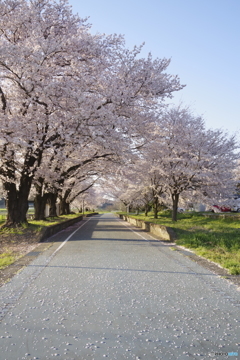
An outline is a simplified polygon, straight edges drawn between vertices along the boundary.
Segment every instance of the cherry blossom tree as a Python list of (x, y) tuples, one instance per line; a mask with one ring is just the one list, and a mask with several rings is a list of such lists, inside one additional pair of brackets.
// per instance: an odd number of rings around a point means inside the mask
[(156, 128), (154, 140), (149, 143), (146, 152), (146, 158), (151, 160), (152, 168), (151, 172), (157, 173), (162, 193), (168, 194), (172, 200), (172, 220), (177, 221), (177, 211), (179, 199), (182, 194), (193, 191), (202, 193), (205, 197), (212, 198), (220, 198), (223, 200), (233, 191), (235, 182), (233, 173), (239, 154), (236, 150), (238, 149), (238, 145), (234, 136), (229, 136), (221, 130), (206, 129), (203, 119), (195, 116), (187, 109), (180, 106), (166, 110), (159, 121)]
[(236, 168), (234, 172), (236, 181), (236, 189), (237, 195), (240, 195), (240, 159), (237, 163), (237, 164)]
[(85, 191), (76, 197), (71, 204), (71, 208), (76, 209), (79, 211), (77, 212), (82, 212), (84, 213), (87, 209), (91, 211), (96, 211), (97, 208), (105, 201), (103, 197), (104, 195), (101, 188), (97, 185), (95, 186), (90, 188), (86, 191)]
[[(1, 161), (0, 174), (6, 194), (8, 211), (7, 226), (13, 226), (26, 221), (26, 214), (28, 206), (27, 199), (37, 172), (39, 179), (47, 174), (40, 175), (38, 171), (42, 165), (45, 152), (51, 149), (54, 155), (63, 153), (62, 149), (75, 138), (81, 144), (86, 137), (104, 145), (105, 150), (115, 148), (116, 154), (127, 140), (137, 142), (139, 130), (152, 119), (157, 106), (160, 107), (166, 97), (172, 97), (172, 92), (182, 89), (178, 77), (165, 74), (170, 60), (152, 59), (151, 54), (145, 59), (138, 57), (142, 47), (136, 47), (131, 51), (127, 50), (122, 36), (91, 35), (85, 21), (72, 13), (67, 1), (35, 0), (5, 0), (0, 3), (0, 70), (1, 134), (0, 143)], [(80, 145), (79, 152), (84, 149)]]
[(70, 13), (65, 2), (61, 0), (59, 4), (48, 1), (5, 1), (0, 3), (0, 42), (1, 46), (0, 65), (0, 90), (2, 107), (1, 115), (1, 167), (0, 172), (6, 194), (8, 211), (7, 225), (19, 224), (26, 221), (26, 213), (28, 206), (27, 200), (35, 173), (41, 163), (44, 150), (52, 145), (52, 142), (58, 139), (63, 117), (59, 110), (59, 101), (67, 101), (69, 91), (68, 86), (63, 86), (63, 80), (68, 78), (69, 63), (76, 57), (76, 50), (79, 49), (80, 32), (83, 32), (84, 25), (82, 21)]
[[(60, 202), (60, 215), (67, 214), (70, 208), (70, 203), (79, 195), (93, 186), (99, 176), (105, 172), (109, 162), (113, 160), (113, 156), (110, 157), (111, 154), (100, 150), (92, 146), (92, 152), (89, 148), (87, 152), (81, 152), (77, 148), (77, 153), (73, 151), (68, 153), (68, 157), (64, 162), (64, 157), (49, 157), (48, 162), (45, 158), (43, 164), (45, 167), (47, 175), (36, 177), (34, 183), (36, 188), (35, 201), (35, 218), (39, 220), (44, 218), (44, 210), (46, 203), (50, 203), (54, 216), (56, 216), (56, 202)], [(43, 170), (40, 166), (39, 174), (43, 174)]]
[(206, 129), (204, 121), (201, 117), (195, 115), (186, 107), (179, 106), (161, 110), (158, 120), (154, 117), (155, 124), (151, 123), (148, 129), (142, 137), (142, 145), (135, 148), (129, 160), (125, 162), (107, 182), (105, 186), (111, 194), (122, 201), (127, 208), (144, 206), (146, 210), (150, 203), (153, 207), (155, 219), (157, 214), (160, 203), (172, 206), (172, 220), (177, 221), (177, 212), (179, 203), (202, 202), (209, 205), (213, 203), (225, 204), (229, 202), (235, 191), (237, 182), (235, 170), (239, 159), (239, 146), (235, 136), (230, 136), (222, 130)]

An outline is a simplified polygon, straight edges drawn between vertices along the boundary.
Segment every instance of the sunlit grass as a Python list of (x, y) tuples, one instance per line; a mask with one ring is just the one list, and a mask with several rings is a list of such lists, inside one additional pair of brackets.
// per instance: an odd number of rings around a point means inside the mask
[[(73, 218), (81, 216), (83, 214), (71, 214), (67, 215), (63, 215), (63, 216), (47, 218), (46, 220), (28, 220), (28, 223), (24, 223), (20, 226), (15, 228), (11, 228), (3, 227), (5, 228), (0, 228), (0, 235), (23, 234), (24, 234), (24, 231), (29, 230), (31, 230), (37, 233), (41, 231), (43, 229), (49, 226), (55, 225), (61, 222), (63, 222)], [(0, 221), (0, 226), (3, 225), (5, 221)]]
[(0, 269), (2, 269), (7, 266), (8, 266), (14, 262), (15, 261), (15, 257), (10, 253), (4, 253), (0, 254)]
[(55, 224), (63, 222), (68, 220), (71, 219), (78, 217), (82, 215), (81, 213), (77, 214), (72, 214), (64, 215), (56, 217), (50, 217), (45, 220), (29, 220), (29, 224), (41, 226), (48, 226), (55, 225)]
[(207, 249), (203, 247), (199, 247), (195, 249), (196, 254), (197, 254), (210, 260), (221, 265), (224, 268), (228, 269), (229, 273), (232, 275), (239, 275), (240, 273), (240, 250), (234, 251), (228, 251), (223, 248), (219, 248), (217, 247), (214, 249)]
[(54, 218), (50, 218), (45, 220), (30, 220), (27, 222), (31, 225), (35, 225), (43, 227), (54, 225), (63, 221), (65, 221), (67, 220), (59, 217), (52, 217)]
[[(0, 227), (0, 235), (3, 234), (9, 235), (14, 234), (23, 234), (23, 233), (25, 226), (21, 226), (23, 227), (11, 228), (5, 228), (1, 229)], [(2, 221), (4, 222), (0, 222), (0, 226), (4, 224), (6, 222)]]

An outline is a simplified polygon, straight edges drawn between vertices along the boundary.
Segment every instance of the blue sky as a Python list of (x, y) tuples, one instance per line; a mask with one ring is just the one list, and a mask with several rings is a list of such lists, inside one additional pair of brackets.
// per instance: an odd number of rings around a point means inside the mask
[(107, 0), (68, 0), (74, 13), (78, 13), (81, 18), (89, 17), (89, 21), (92, 25), (91, 33), (124, 34), (127, 48), (146, 42), (141, 55), (146, 56), (150, 51), (154, 58), (171, 58), (171, 63), (168, 68), (168, 73), (179, 76), (182, 84), (187, 85), (184, 89), (174, 95), (172, 102), (178, 105), (180, 101), (184, 104), (189, 105), (196, 115), (202, 115), (208, 128), (221, 128), (232, 134), (240, 130), (240, 0), (150, 0), (146, 1), (140, 0), (123, 0), (119, 1)]

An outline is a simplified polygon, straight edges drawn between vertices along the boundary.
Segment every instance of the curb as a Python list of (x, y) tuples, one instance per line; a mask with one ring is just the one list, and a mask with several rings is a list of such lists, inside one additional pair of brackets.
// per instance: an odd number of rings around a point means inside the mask
[(70, 219), (58, 224), (52, 225), (42, 230), (40, 234), (39, 241), (40, 243), (45, 241), (48, 238), (65, 229), (70, 226), (71, 226), (79, 221), (83, 220), (83, 217), (88, 217), (99, 214), (97, 213), (92, 213), (90, 214), (82, 215), (72, 219)]
[(68, 227), (83, 219), (83, 215), (80, 216), (73, 219), (70, 219), (58, 224), (52, 225), (42, 230), (40, 234), (39, 241), (40, 243), (45, 241), (48, 238)]
[(172, 228), (162, 225), (157, 224), (150, 222), (137, 219), (124, 215), (120, 214), (116, 214), (120, 219), (124, 220), (137, 227), (141, 228), (147, 232), (149, 232), (153, 235), (158, 237), (162, 240), (171, 241), (169, 242), (174, 242), (177, 238), (176, 234)]

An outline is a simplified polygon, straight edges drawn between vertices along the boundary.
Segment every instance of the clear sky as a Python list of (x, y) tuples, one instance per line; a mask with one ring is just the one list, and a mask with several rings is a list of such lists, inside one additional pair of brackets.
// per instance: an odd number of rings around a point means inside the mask
[(146, 56), (150, 51), (154, 58), (171, 58), (171, 63), (168, 68), (168, 73), (179, 76), (182, 84), (187, 85), (184, 89), (174, 95), (173, 103), (179, 104), (180, 100), (184, 104), (189, 105), (196, 115), (202, 115), (208, 128), (222, 128), (231, 134), (240, 131), (240, 0), (123, 0), (119, 1), (109, 0), (69, 0), (74, 13), (78, 13), (81, 18), (89, 17), (88, 22), (92, 24), (92, 33), (123, 34), (128, 48), (145, 43), (141, 56)]

